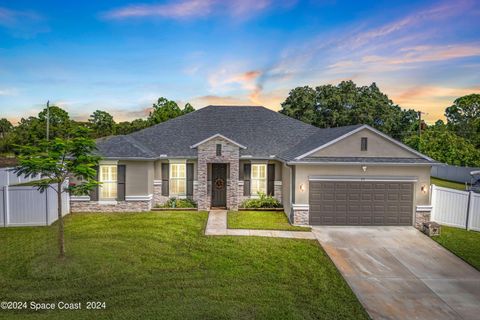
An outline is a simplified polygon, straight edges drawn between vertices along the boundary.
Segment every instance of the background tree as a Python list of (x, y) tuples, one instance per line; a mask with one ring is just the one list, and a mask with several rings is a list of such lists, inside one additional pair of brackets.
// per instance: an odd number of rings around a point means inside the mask
[(189, 103), (186, 103), (182, 111), (183, 116), (184, 115), (195, 111), (194, 107)]
[(88, 120), (89, 126), (93, 131), (93, 135), (95, 138), (107, 136), (115, 134), (115, 129), (116, 125), (112, 115), (105, 111), (97, 110), (90, 116)]
[(13, 125), (7, 119), (3, 118), (1, 119), (0, 120), (0, 138), (4, 138), (8, 133), (12, 131), (13, 127)]
[(470, 141), (478, 148), (480, 148), (480, 94), (471, 94), (459, 98), (455, 100), (452, 106), (445, 109), (445, 114), (449, 128), (456, 132), (460, 136)]
[(417, 135), (413, 135), (405, 139), (405, 143), (420, 152), (438, 161), (452, 165), (465, 166), (480, 166), (480, 150), (467, 140), (457, 135), (453, 132), (449, 130), (447, 126), (441, 121), (437, 121), (435, 125), (427, 128), (420, 137)]
[(152, 125), (160, 123), (177, 117), (182, 115), (182, 110), (178, 106), (176, 102), (167, 99), (162, 97), (157, 100), (157, 102), (152, 105), (153, 110), (150, 113), (147, 120)]
[(369, 86), (359, 87), (351, 81), (343, 81), (338, 86), (328, 85), (319, 86), (314, 89), (307, 86), (293, 89), (285, 101), (280, 112), (291, 117), (322, 128), (334, 127), (357, 124), (367, 124), (380, 130), (398, 139), (404, 138), (405, 132), (409, 132), (418, 120), (418, 116), (415, 110), (403, 110), (395, 104), (373, 83)]
[[(43, 192), (48, 188), (52, 188), (57, 193), (58, 213), (58, 234), (59, 258), (65, 258), (64, 223), (62, 213), (62, 193), (67, 192), (71, 192), (74, 194), (85, 194), (98, 185), (95, 168), (98, 164), (100, 158), (94, 154), (95, 148), (95, 141), (89, 138), (90, 133), (87, 128), (79, 127), (68, 134), (69, 138), (63, 138), (57, 137), (48, 141), (44, 140), (37, 144), (23, 146), (19, 146), (19, 155), (18, 159), (19, 163), (14, 172), (18, 175), (23, 174), (27, 176), (38, 175), (43, 179), (31, 183)], [(63, 186), (69, 177), (74, 177), (81, 181), (79, 184), (70, 186), (67, 188)]]
[(50, 106), (47, 112), (47, 108), (43, 109), (38, 115), (39, 125), (40, 123), (40, 129), (38, 132), (40, 138), (46, 137), (47, 114), (49, 117), (49, 138), (61, 137), (64, 138), (68, 136), (74, 126), (74, 122), (70, 118), (68, 112), (57, 106)]

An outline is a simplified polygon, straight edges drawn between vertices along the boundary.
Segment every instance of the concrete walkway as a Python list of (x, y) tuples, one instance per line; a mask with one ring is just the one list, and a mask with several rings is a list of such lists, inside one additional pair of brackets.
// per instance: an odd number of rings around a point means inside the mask
[(313, 227), (313, 231), (320, 243), (373, 319), (480, 319), (480, 273), (475, 269), (453, 254), (412, 227)]
[(316, 239), (314, 234), (312, 232), (296, 231), (263, 230), (243, 229), (227, 229), (227, 210), (213, 210), (209, 212), (207, 224), (205, 232), (206, 235), (218, 235), (241, 236), (252, 236), (273, 237), (282, 238), (305, 239)]

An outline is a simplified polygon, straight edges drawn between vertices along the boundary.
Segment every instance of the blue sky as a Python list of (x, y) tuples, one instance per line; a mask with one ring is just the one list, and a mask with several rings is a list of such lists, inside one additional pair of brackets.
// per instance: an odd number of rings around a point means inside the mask
[(363, 86), (374, 82), (398, 104), (426, 111), (425, 118), (431, 122), (443, 116), (443, 111), (457, 97), (471, 93), (480, 93), (480, 2), (468, 0), (448, 1), (388, 1), (202, 0), (160, 1), (4, 1), (0, 0), (0, 115), (13, 121), (38, 113), (47, 99), (66, 109), (77, 119), (86, 119), (95, 109), (108, 110), (118, 121), (144, 117), (152, 103), (161, 95), (183, 104), (190, 101), (197, 109), (209, 104), (256, 104), (278, 110), (290, 90), (296, 86), (333, 84), (350, 79)]

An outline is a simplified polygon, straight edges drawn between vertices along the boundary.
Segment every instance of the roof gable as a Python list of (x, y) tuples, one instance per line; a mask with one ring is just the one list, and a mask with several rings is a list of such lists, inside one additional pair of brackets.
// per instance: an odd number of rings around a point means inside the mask
[[(307, 157), (337, 157), (341, 156), (352, 157), (388, 157), (411, 158), (421, 158), (426, 160), (433, 161), (432, 159), (407, 146), (385, 134), (367, 125), (362, 125), (338, 137), (320, 145), (294, 158), (298, 161)], [(376, 144), (376, 150), (374, 150), (369, 146), (369, 151), (363, 152), (359, 152), (360, 148), (360, 143), (352, 145), (352, 142), (358, 142), (352, 138), (361, 136), (363, 131), (364, 132), (363, 136), (367, 136), (372, 143), (374, 149)]]
[(210, 137), (203, 140), (199, 142), (194, 144), (195, 145), (190, 146), (190, 148), (196, 148), (200, 145), (213, 139), (217, 138), (221, 138), (237, 146), (242, 149), (246, 149), (246, 147), (233, 140), (226, 137), (221, 134), (217, 133), (218, 134), (213, 135)]

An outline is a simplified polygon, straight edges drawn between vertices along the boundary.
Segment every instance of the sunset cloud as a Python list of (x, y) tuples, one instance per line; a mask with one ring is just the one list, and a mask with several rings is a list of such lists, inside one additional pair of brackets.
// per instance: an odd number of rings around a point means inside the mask
[(295, 3), (293, 0), (276, 2), (272, 0), (185, 0), (177, 2), (173, 1), (165, 4), (148, 4), (130, 5), (109, 11), (103, 14), (103, 17), (107, 19), (121, 19), (147, 17), (154, 17), (168, 19), (176, 19), (199, 18), (214, 15), (225, 14), (232, 17), (245, 18), (272, 7), (274, 4), (282, 6), (287, 5), (291, 5)]

